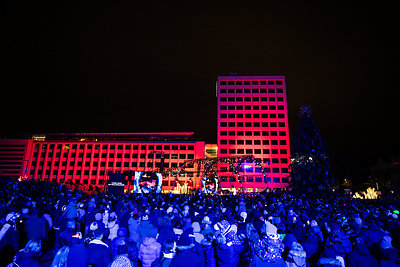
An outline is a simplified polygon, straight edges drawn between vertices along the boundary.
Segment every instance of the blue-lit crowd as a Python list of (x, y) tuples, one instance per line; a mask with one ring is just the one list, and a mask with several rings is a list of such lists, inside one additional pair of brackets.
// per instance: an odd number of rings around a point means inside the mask
[(17, 182), (5, 178), (0, 180), (0, 266), (14, 267), (58, 266), (79, 267), (156, 266), (213, 267), (252, 266), (400, 266), (400, 241), (399, 200), (361, 200), (338, 194), (325, 199), (319, 199), (308, 196), (296, 197), (287, 192), (276, 192), (253, 195), (217, 195), (131, 194), (117, 195), (102, 193), (87, 195), (78, 190), (71, 192), (61, 185), (46, 182), (30, 181)]

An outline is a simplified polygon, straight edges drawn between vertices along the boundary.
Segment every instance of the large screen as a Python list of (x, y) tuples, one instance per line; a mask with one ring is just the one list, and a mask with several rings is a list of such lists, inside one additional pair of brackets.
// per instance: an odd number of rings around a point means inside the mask
[(148, 172), (135, 171), (134, 188), (134, 193), (161, 193), (162, 187), (162, 174), (160, 173)]

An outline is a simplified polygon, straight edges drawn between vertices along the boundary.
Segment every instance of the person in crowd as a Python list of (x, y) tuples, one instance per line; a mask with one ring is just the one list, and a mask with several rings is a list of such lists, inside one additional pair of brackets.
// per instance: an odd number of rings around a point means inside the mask
[(254, 267), (264, 266), (267, 267), (285, 267), (286, 265), (284, 260), (282, 256), (284, 249), (284, 245), (280, 239), (280, 235), (279, 237), (278, 234), (269, 233), (263, 236), (255, 245), (254, 248), (255, 254), (254, 252), (252, 260), (249, 266)]
[(94, 231), (94, 238), (89, 244), (87, 247), (88, 253), (88, 264), (90, 264), (94, 265), (98, 267), (107, 267), (107, 266), (111, 261), (111, 251), (109, 245), (108, 245), (104, 242), (103, 238), (105, 238), (105, 229), (102, 229), (98, 228), (98, 229)]
[(140, 246), (138, 254), (138, 258), (141, 262), (143, 267), (150, 267), (152, 263), (160, 257), (161, 251), (161, 244), (157, 242), (155, 238), (150, 236), (145, 236), (140, 245)]
[(16, 266), (21, 267), (40, 267), (41, 249), (41, 241), (35, 240), (29, 240), (25, 248), (16, 253), (13, 263), (8, 265), (8, 267), (12, 267)]
[(197, 267), (204, 266), (204, 261), (198, 253), (196, 253), (195, 249), (194, 238), (190, 237), (190, 235), (188, 231), (184, 231), (186, 232), (183, 232), (179, 239), (177, 248), (177, 252), (175, 256), (172, 260), (169, 266), (172, 267), (186, 267), (189, 262), (191, 267)]
[(152, 263), (151, 267), (169, 267), (171, 263), (171, 262), (174, 257), (176, 253), (176, 243), (174, 240), (168, 239), (170, 240), (165, 240), (163, 243), (162, 249), (162, 253), (160, 257)]

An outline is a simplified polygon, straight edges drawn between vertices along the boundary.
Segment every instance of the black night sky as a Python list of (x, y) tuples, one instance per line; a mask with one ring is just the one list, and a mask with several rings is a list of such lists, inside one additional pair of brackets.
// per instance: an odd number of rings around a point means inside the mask
[(286, 75), (290, 136), (295, 134), (299, 106), (308, 104), (314, 109), (313, 116), (326, 142), (338, 176), (346, 174), (362, 176), (362, 168), (380, 157), (400, 156), (398, 96), (399, 59), (398, 46), (398, 21), (394, 2), (346, 1), (272, 1), (253, 2), (247, 1), (214, 2), (195, 1), (142, 1), (75, 1), (6, 1), (0, 3), (1, 35), (1, 61), (3, 68), (0, 84), (2, 91), (1, 105), (2, 123), (1, 138), (17, 137), (30, 133), (63, 132), (115, 132), (192, 131), (209, 143), (216, 143), (216, 111), (215, 82), (218, 75), (228, 75), (232, 72), (242, 75)]

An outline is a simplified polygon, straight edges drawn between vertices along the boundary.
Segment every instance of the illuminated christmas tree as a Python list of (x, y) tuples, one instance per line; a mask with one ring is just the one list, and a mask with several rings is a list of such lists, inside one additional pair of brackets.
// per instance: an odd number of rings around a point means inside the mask
[(300, 195), (311, 195), (315, 197), (323, 197), (328, 195), (333, 180), (333, 176), (330, 172), (330, 162), (326, 150), (326, 146), (317, 127), (311, 116), (312, 112), (311, 108), (308, 106), (304, 106), (299, 109), (300, 120), (295, 138), (292, 143), (291, 155), (290, 174), (291, 179), (290, 184), (293, 193)]

